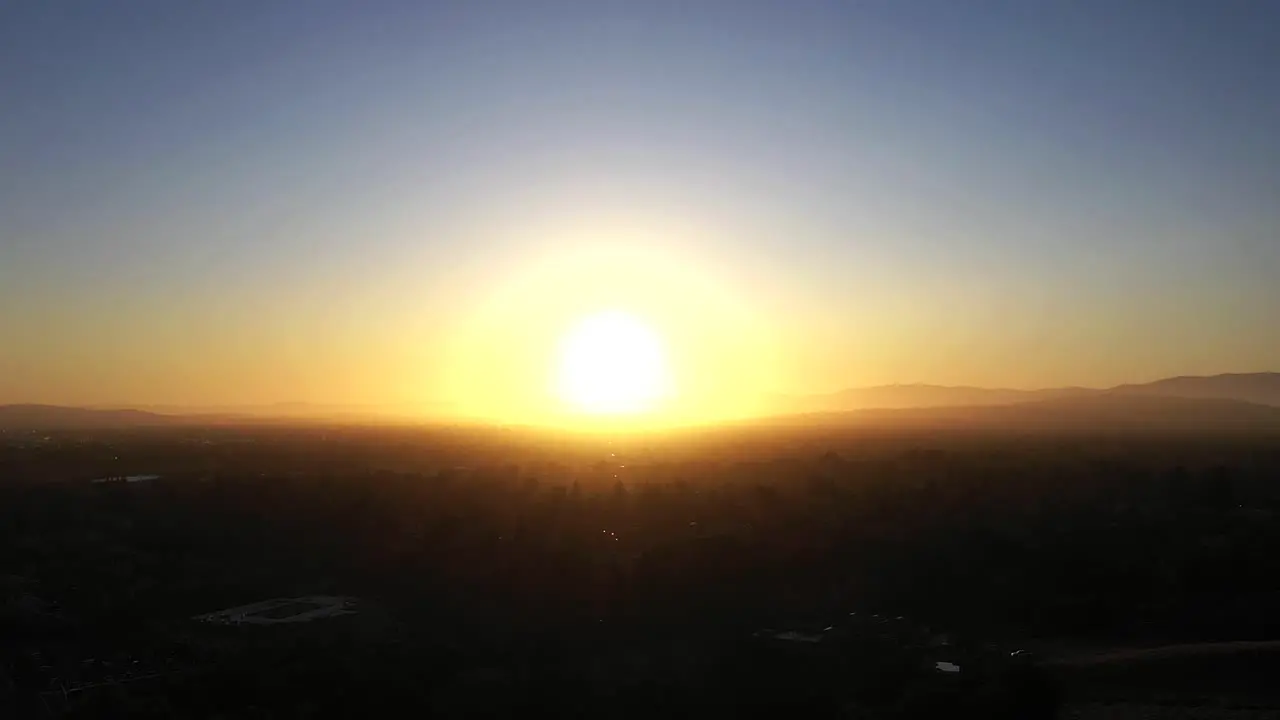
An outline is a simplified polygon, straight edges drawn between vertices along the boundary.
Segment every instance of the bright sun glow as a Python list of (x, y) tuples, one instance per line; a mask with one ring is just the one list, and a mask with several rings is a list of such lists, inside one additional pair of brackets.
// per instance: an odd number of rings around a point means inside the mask
[(562, 342), (558, 368), (557, 391), (563, 401), (581, 411), (594, 414), (630, 414), (651, 410), (670, 394), (672, 386), (664, 344), (659, 336), (640, 320), (624, 312), (606, 311), (585, 318), (572, 328)]

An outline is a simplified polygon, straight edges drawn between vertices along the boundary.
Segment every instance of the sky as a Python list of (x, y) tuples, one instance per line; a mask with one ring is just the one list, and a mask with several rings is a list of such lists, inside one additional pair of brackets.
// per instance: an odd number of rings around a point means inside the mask
[(748, 397), (900, 382), (1012, 387), (1103, 386), (1184, 374), (1280, 370), (1280, 4), (1244, 0), (965, 1), (943, 0), (302, 2), (0, 1), (0, 402), (209, 406), (294, 402), (473, 411), (496, 417), (531, 412), (544, 401), (555, 342), (580, 315), (616, 307), (644, 318), (666, 341), (682, 396), (702, 409), (745, 406)]

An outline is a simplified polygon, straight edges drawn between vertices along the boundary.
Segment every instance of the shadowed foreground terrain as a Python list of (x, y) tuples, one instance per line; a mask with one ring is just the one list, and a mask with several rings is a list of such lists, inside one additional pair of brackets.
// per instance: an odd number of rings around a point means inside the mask
[(1280, 448), (1271, 434), (1068, 433), (916, 428), (889, 430), (792, 424), (611, 437), (465, 428), (198, 426), (4, 433), (0, 453), (0, 704), (14, 717), (254, 717), (463, 716), (535, 713), (584, 717), (723, 716), (900, 717), (1263, 717), (1280, 707), (1272, 680), (1280, 666), (1280, 621), (1273, 611), (1280, 596)]

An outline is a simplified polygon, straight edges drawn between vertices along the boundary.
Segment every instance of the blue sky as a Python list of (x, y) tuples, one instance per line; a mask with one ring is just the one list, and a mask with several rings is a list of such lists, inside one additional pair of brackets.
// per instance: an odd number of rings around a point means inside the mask
[(602, 215), (600, 237), (634, 226), (636, 243), (672, 224), (700, 231), (652, 238), (727, 289), (779, 349), (768, 382), (779, 390), (806, 391), (894, 381), (1000, 385), (1111, 384), (1173, 375), (1280, 368), (1280, 6), (1246, 1), (1008, 2), (879, 1), (809, 2), (11, 2), (0, 4), (0, 319), (10, 343), (0, 360), (0, 401), (105, 402), (430, 401), (444, 382), (433, 369), (465, 318), (530, 259), (561, 252), (557, 228)]

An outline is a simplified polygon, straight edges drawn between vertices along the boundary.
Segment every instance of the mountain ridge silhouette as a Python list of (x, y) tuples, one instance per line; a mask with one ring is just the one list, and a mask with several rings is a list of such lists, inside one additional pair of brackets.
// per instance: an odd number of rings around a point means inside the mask
[(974, 386), (952, 386), (924, 384), (897, 384), (850, 388), (831, 393), (807, 395), (775, 396), (770, 400), (770, 407), (783, 414), (882, 409), (908, 409), (993, 406), (1094, 395), (1151, 396), (1233, 400), (1255, 404), (1280, 406), (1280, 372), (1234, 373), (1204, 376), (1177, 376), (1144, 383), (1132, 383), (1103, 388), (1067, 387), (1036, 389), (986, 388)]
[[(943, 423), (1026, 423), (1047, 425), (1095, 422), (1129, 422), (1193, 426), (1197, 422), (1259, 422), (1269, 426), (1273, 415), (1280, 417), (1280, 372), (1169, 377), (1151, 382), (1095, 389), (1070, 387), (1030, 390), (912, 384), (851, 388), (824, 395), (772, 396), (765, 419), (793, 416), (813, 419)], [(197, 408), (172, 414), (127, 407), (96, 408), (42, 404), (0, 404), (0, 430), (56, 430), (174, 426), (246, 422), (371, 421), (409, 418), (305, 413), (308, 403), (276, 403), (257, 413), (202, 412)]]

